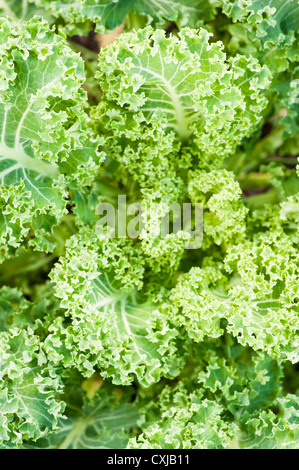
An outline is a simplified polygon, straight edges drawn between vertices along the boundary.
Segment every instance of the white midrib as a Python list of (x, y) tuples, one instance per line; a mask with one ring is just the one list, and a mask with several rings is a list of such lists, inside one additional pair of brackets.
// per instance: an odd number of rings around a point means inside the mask
[(129, 338), (131, 338), (133, 341), (134, 348), (136, 352), (139, 356), (141, 359), (142, 355), (142, 354), (135, 340), (134, 339), (135, 336), (131, 330), (131, 329), (126, 317), (126, 314), (124, 302), (123, 300), (121, 303), (121, 315), (123, 324), (127, 334)]
[(25, 18), (25, 15), (27, 11), (28, 5), (28, 0), (23, 0), (22, 5), (22, 18), (26, 19)]
[(190, 134), (188, 126), (188, 121), (185, 116), (185, 111), (175, 90), (175, 89), (165, 77), (156, 73), (151, 70), (142, 67), (141, 69), (150, 74), (156, 77), (163, 83), (167, 89), (170, 98), (175, 112), (175, 118), (177, 122), (176, 130), (181, 139), (187, 138)]
[(35, 171), (45, 176), (48, 176), (52, 178), (56, 177), (58, 173), (58, 167), (55, 163), (43, 161), (44, 160), (29, 157), (24, 151), (21, 147), (9, 147), (4, 143), (0, 141), (0, 162), (3, 158), (6, 159), (16, 161), (20, 168), (21, 167), (25, 169)]
[[(166, 13), (168, 13), (168, 12), (167, 8), (160, 4), (154, 0), (152, 0), (152, 3), (156, 5), (157, 9), (160, 9)], [(188, 11), (188, 10), (192, 12), (198, 12), (198, 8), (188, 6), (184, 5), (184, 10)], [(170, 11), (170, 8), (169, 9)]]
[(119, 301), (125, 300), (127, 298), (126, 294), (122, 293), (114, 294), (113, 292), (110, 296), (104, 294), (106, 293), (100, 292), (99, 296), (99, 300), (93, 305), (97, 308), (99, 308), (103, 307), (107, 305), (114, 305)]
[(67, 449), (76, 443), (81, 437), (84, 433), (89, 423), (89, 419), (87, 418), (82, 417), (78, 419), (78, 420), (73, 426), (70, 431), (60, 444), (58, 445), (57, 449)]

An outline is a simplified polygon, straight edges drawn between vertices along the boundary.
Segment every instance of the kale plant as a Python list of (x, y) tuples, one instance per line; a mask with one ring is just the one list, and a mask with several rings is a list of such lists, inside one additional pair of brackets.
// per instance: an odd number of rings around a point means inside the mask
[(131, 449), (276, 449), (299, 448), (298, 360), (299, 272), (299, 113), (299, 7), (298, 0), (2, 0), (0, 8), (0, 449), (126, 448)]

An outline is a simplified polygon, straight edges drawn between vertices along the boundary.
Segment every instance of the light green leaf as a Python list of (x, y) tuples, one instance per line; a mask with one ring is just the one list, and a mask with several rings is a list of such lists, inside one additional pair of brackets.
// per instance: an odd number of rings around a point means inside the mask
[(22, 19), (26, 20), (29, 19), (35, 15), (41, 14), (45, 15), (46, 11), (42, 9), (38, 9), (35, 3), (35, 0), (0, 0), (0, 16), (6, 16), (11, 17), (17, 19)]
[(273, 234), (261, 236), (254, 242), (249, 242), (234, 246), (229, 251), (226, 261), (227, 269), (231, 271), (236, 270), (240, 277), (228, 291), (231, 298), (226, 316), (228, 320), (228, 331), (235, 335), (241, 344), (248, 344), (255, 349), (264, 351), (274, 357), (289, 360), (294, 363), (298, 361), (299, 346), (298, 341), (298, 317), (299, 313), (298, 304), (298, 250), (292, 246), (291, 240), (286, 235), (280, 236)]
[(39, 340), (30, 330), (11, 328), (9, 332), (2, 332), (0, 338), (1, 357), (0, 364), (0, 381), (1, 415), (2, 420), (5, 424), (0, 447), (17, 447), (26, 439), (36, 439), (45, 435), (57, 427), (58, 418), (63, 417), (64, 403), (58, 400), (58, 395), (61, 390), (61, 385), (59, 377), (54, 369), (49, 369), (46, 364), (45, 355), (41, 352)]
[(129, 438), (132, 434), (131, 429), (136, 427), (139, 416), (138, 409), (135, 404), (129, 402), (130, 395), (126, 393), (122, 397), (123, 391), (110, 389), (104, 385), (91, 400), (85, 397), (83, 407), (76, 412), (70, 408), (70, 416), (66, 419), (58, 421), (59, 429), (34, 443), (25, 445), (26, 448), (69, 449), (118, 449), (125, 448)]
[(64, 29), (70, 34), (78, 33), (80, 31), (87, 32), (91, 30), (94, 22), (96, 31), (103, 32), (114, 29), (125, 21), (130, 12), (138, 17), (134, 18), (130, 17), (130, 22), (132, 27), (151, 23), (157, 26), (162, 26), (167, 22), (175, 22), (180, 26), (185, 26), (196, 27), (205, 20), (214, 18), (215, 12), (213, 2), (201, 0), (131, 0), (77, 0), (73, 2), (69, 0), (60, 1), (44, 0), (35, 0), (36, 5), (41, 6), (57, 18), (62, 18), (64, 21)]
[(97, 264), (97, 253), (93, 245), (74, 237), (65, 258), (64, 256), (49, 275), (54, 283), (55, 295), (61, 299), (60, 305), (65, 316), (58, 316), (49, 329), (50, 333), (45, 341), (45, 349), (50, 360), (68, 367), (74, 366), (86, 375), (92, 373), (96, 366), (104, 377), (112, 377), (114, 384), (130, 384), (136, 377), (141, 384), (148, 385), (159, 380), (161, 376), (174, 377), (182, 365), (176, 345), (177, 332), (169, 327), (166, 314), (162, 315), (157, 306), (151, 301), (150, 296), (140, 295), (134, 290), (124, 290), (114, 281), (110, 281), (105, 273), (99, 272)]
[[(37, 235), (50, 233), (66, 211), (67, 183), (74, 185), (88, 183), (92, 172), (96, 172), (99, 161), (96, 150), (99, 141), (92, 136), (85, 111), (86, 97), (81, 85), (84, 80), (83, 62), (68, 46), (64, 37), (53, 33), (43, 19), (36, 17), (26, 23), (20, 23), (5, 19), (0, 19), (1, 55), (3, 76), (0, 96), (0, 243), (3, 247), (4, 255), (9, 254), (10, 247), (16, 247), (29, 236), (33, 245), (36, 237), (36, 244), (43, 250), (43, 238)], [(50, 227), (46, 222), (51, 219)]]
[[(234, 423), (225, 422), (222, 417), (223, 409), (221, 405), (206, 399), (202, 400), (199, 389), (189, 395), (185, 387), (179, 385), (171, 390), (167, 385), (160, 394), (158, 404), (154, 405), (155, 411), (155, 422), (151, 423), (143, 423), (144, 432), (137, 437), (129, 440), (128, 448), (155, 449), (188, 449), (192, 448), (203, 449), (207, 449), (212, 448), (217, 449), (226, 448), (235, 431), (236, 427)], [(150, 415), (154, 411), (149, 407)]]
[(240, 448), (253, 449), (297, 449), (299, 438), (299, 420), (298, 397), (289, 394), (282, 398), (278, 398), (274, 404), (275, 412), (270, 410), (261, 412), (257, 417), (248, 417), (248, 421), (241, 428), (243, 432), (240, 433), (238, 440), (238, 445)]
[(266, 105), (263, 90), (269, 85), (269, 74), (266, 67), (261, 67), (254, 58), (235, 57), (228, 66), (221, 42), (210, 42), (210, 33), (203, 29), (199, 30), (184, 28), (175, 36), (166, 37), (163, 30), (153, 30), (149, 27), (142, 30), (121, 35), (117, 41), (106, 48), (100, 54), (97, 76), (103, 91), (103, 99), (93, 114), (98, 123), (99, 132), (106, 135), (107, 150), (111, 158), (117, 160), (148, 193), (148, 188), (162, 199), (183, 197), (184, 185), (179, 175), (192, 164), (192, 158), (202, 165), (216, 166), (227, 154), (232, 153), (245, 136), (250, 134), (259, 120)]

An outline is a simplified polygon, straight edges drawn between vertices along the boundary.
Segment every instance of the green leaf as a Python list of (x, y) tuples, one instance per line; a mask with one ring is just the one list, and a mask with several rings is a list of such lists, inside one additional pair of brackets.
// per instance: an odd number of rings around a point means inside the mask
[(106, 146), (110, 157), (119, 162), (146, 191), (157, 194), (157, 198), (172, 200), (184, 196), (183, 169), (190, 167), (193, 159), (203, 166), (214, 167), (221, 162), (226, 155), (234, 151), (244, 137), (250, 134), (259, 120), (266, 105), (263, 90), (269, 85), (269, 74), (266, 67), (261, 67), (254, 58), (235, 57), (228, 66), (221, 42), (210, 42), (210, 33), (203, 29), (198, 30), (184, 28), (175, 36), (166, 37), (163, 30), (154, 30), (149, 27), (136, 32), (124, 34), (100, 53), (97, 76), (103, 92), (103, 99), (93, 113), (100, 133), (106, 135)]
[[(243, 432), (239, 436), (239, 447), (249, 449), (296, 449), (298, 445), (299, 434), (298, 429), (299, 422), (298, 397), (290, 394), (285, 397), (278, 398), (274, 404), (275, 410), (275, 414), (272, 410), (262, 412), (256, 417), (248, 417), (248, 420), (242, 428)], [(246, 431), (244, 433), (244, 427)]]
[[(68, 46), (64, 37), (53, 33), (41, 18), (37, 17), (26, 23), (20, 23), (5, 19), (0, 19), (1, 55), (3, 77), (0, 95), (0, 243), (3, 247), (5, 257), (15, 247), (30, 237), (29, 244), (39, 246), (42, 250), (46, 240), (39, 236), (51, 233), (53, 226), (57, 225), (66, 211), (67, 183), (74, 185), (87, 183), (91, 172), (96, 172), (99, 161), (97, 150), (98, 140), (92, 136), (85, 111), (86, 97), (81, 87), (84, 80), (83, 62)], [(47, 219), (52, 221), (49, 226)]]
[(139, 417), (138, 409), (135, 404), (129, 402), (130, 396), (128, 392), (123, 395), (123, 390), (114, 390), (104, 385), (95, 395), (91, 400), (85, 397), (83, 407), (76, 412), (70, 408), (69, 417), (59, 421), (59, 426), (58, 430), (39, 440), (35, 443), (26, 444), (25, 448), (70, 449), (118, 449), (125, 448), (129, 438), (132, 434), (131, 430), (137, 426), (137, 421)]
[(150, 295), (140, 295), (134, 290), (123, 290), (116, 282), (109, 279), (105, 272), (99, 272), (97, 264), (97, 253), (93, 245), (74, 237), (65, 258), (64, 256), (49, 275), (54, 283), (55, 295), (61, 299), (60, 305), (65, 316), (58, 316), (50, 327), (45, 343), (45, 348), (49, 359), (57, 364), (61, 363), (66, 367), (74, 366), (86, 375), (92, 373), (96, 366), (104, 377), (111, 377), (114, 384), (131, 384), (135, 377), (142, 384), (147, 386), (159, 380), (161, 376), (174, 377), (183, 364), (176, 346), (177, 332), (168, 325), (167, 316), (161, 314), (157, 305), (151, 301)]
[[(235, 425), (224, 421), (222, 416), (223, 410), (222, 406), (216, 403), (206, 399), (201, 399), (199, 390), (189, 394), (182, 384), (172, 389), (166, 385), (158, 399), (159, 403), (154, 405), (154, 410), (149, 406), (149, 416), (154, 412), (155, 422), (143, 423), (143, 427), (144, 431), (136, 438), (130, 439), (128, 447), (134, 449), (138, 448), (163, 449), (188, 449), (192, 448), (203, 449), (215, 448), (217, 449), (226, 448), (235, 430)], [(145, 420), (147, 411), (145, 407)]]
[(38, 9), (35, 3), (35, 0), (0, 0), (0, 16), (6, 16), (11, 17), (17, 19), (22, 19), (27, 20), (36, 15), (43, 15), (45, 18), (46, 11), (42, 9)]
[(264, 351), (274, 357), (289, 360), (294, 363), (298, 361), (298, 287), (297, 283), (298, 273), (298, 250), (292, 246), (292, 242), (286, 235), (280, 236), (276, 233), (267, 235), (261, 236), (256, 241), (234, 246), (229, 252), (226, 261), (227, 269), (231, 271), (236, 269), (240, 279), (228, 290), (232, 300), (226, 315), (228, 322), (228, 330), (237, 337), (240, 344), (248, 344), (255, 349)]
[[(62, 18), (64, 22), (64, 28), (68, 34), (74, 34), (80, 31), (87, 32), (91, 30), (94, 22), (96, 31), (103, 32), (114, 29), (125, 21), (131, 11), (138, 17), (133, 20), (132, 26), (149, 23), (158, 26), (162, 26), (167, 22), (175, 22), (180, 26), (185, 26), (196, 27), (206, 19), (212, 19), (215, 14), (215, 8), (213, 2), (201, 0), (161, 0), (158, 2), (154, 0), (77, 0), (73, 3), (69, 0), (60, 1), (44, 0), (35, 0), (36, 5), (41, 6), (57, 18)], [(144, 15), (146, 20), (141, 20)], [(137, 15), (141, 15), (140, 20)]]
[(64, 403), (58, 399), (58, 395), (61, 390), (61, 385), (59, 377), (55, 370), (47, 368), (45, 355), (41, 352), (38, 338), (29, 330), (12, 328), (7, 332), (2, 332), (0, 338), (1, 357), (0, 368), (1, 419), (4, 424), (0, 443), (0, 447), (17, 447), (26, 439), (37, 439), (57, 428), (58, 419), (63, 417)]

